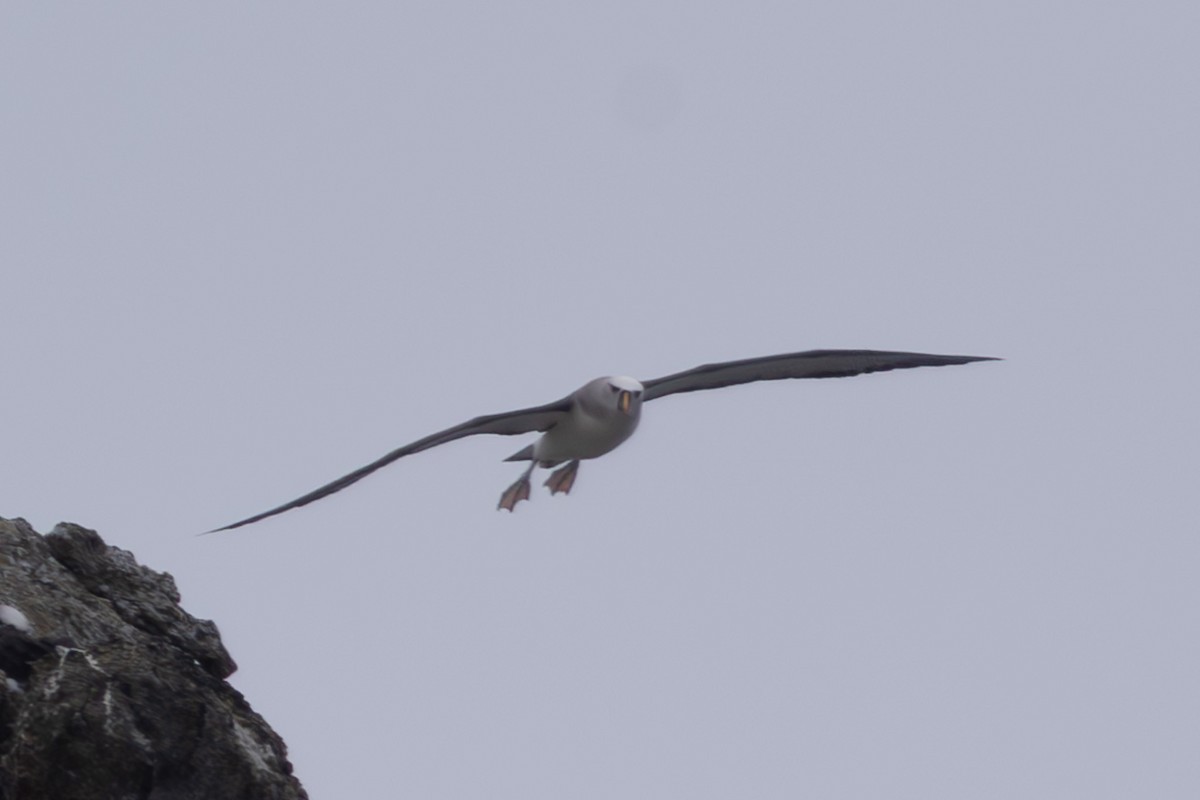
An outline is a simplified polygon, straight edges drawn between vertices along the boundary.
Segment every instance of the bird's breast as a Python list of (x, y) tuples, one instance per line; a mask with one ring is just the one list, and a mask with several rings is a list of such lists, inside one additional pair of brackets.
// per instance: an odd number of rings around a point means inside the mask
[(535, 445), (535, 455), (538, 460), (555, 461), (596, 458), (613, 450), (631, 436), (636, 429), (641, 415), (623, 414), (599, 417), (582, 412), (576, 412), (550, 430)]

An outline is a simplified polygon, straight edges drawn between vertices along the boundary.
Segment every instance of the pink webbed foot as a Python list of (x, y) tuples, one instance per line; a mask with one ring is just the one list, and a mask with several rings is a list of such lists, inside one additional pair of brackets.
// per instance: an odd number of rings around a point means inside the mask
[(497, 506), (497, 510), (501, 509), (505, 509), (512, 512), (519, 501), (529, 499), (531, 490), (528, 471), (524, 475), (504, 491)]
[(564, 466), (553, 472), (545, 482), (544, 485), (549, 487), (552, 495), (559, 493), (569, 494), (576, 478), (580, 462), (576, 459), (569, 462)]

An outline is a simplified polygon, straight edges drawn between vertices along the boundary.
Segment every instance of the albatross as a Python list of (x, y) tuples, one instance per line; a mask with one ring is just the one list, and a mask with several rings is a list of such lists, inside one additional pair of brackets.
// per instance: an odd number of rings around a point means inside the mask
[(502, 493), (497, 508), (513, 511), (518, 501), (530, 499), (530, 479), (535, 467), (557, 468), (545, 482), (552, 495), (571, 492), (582, 460), (597, 458), (615, 449), (633, 434), (639, 423), (643, 403), (671, 395), (762, 381), (805, 378), (835, 378), (899, 369), (956, 365), (1000, 359), (988, 357), (845, 349), (806, 351), (704, 365), (643, 382), (627, 376), (608, 376), (594, 379), (558, 401), (544, 405), (478, 417), (407, 444), (362, 467), (289, 502), (218, 529), (210, 533), (238, 528), (306, 505), (340, 491), (399, 459), (458, 439), (479, 434), (514, 435), (540, 432), (542, 436), (504, 461), (529, 461), (527, 469)]

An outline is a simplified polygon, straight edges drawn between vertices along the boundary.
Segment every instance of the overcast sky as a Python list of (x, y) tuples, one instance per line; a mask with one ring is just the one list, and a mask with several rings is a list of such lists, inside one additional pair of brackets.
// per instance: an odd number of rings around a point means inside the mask
[[(240, 668), (231, 681), (286, 739), (298, 775), (315, 798), (1194, 798), (1200, 795), (1200, 526), (1196, 509), (1200, 267), (1200, 5), (1193, 2), (672, 3), (28, 4), (6, 8), (0, 27), (0, 517), (24, 517), (44, 533), (60, 520), (76, 521), (177, 579), (190, 613), (215, 620)], [(473, 437), (403, 460), (335, 497), (233, 533), (193, 536), (293, 498), (402, 444), (473, 416), (553, 401), (596, 375), (659, 376), (702, 363), (820, 347), (860, 347), (1003, 356), (1004, 362), (678, 395), (647, 406), (637, 436), (606, 458), (584, 464), (569, 498), (536, 490), (511, 516), (494, 505), (522, 467), (500, 462), (529, 438)]]

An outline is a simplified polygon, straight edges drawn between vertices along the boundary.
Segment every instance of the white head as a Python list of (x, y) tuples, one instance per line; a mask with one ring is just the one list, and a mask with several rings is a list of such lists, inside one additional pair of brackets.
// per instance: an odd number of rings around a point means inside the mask
[(578, 393), (580, 401), (590, 413), (606, 415), (619, 414), (636, 419), (639, 415), (642, 399), (643, 385), (635, 379), (625, 376), (610, 376), (593, 380), (584, 386)]
[(611, 397), (615, 400), (617, 410), (628, 416), (636, 418), (640, 415), (641, 397), (644, 388), (641, 383), (635, 379), (627, 376), (614, 376), (606, 379)]

